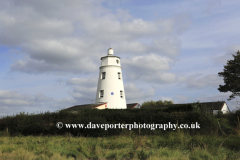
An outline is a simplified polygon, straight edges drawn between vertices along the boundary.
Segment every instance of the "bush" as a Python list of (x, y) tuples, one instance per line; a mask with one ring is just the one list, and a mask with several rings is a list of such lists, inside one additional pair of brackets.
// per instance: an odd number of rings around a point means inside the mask
[[(170, 123), (175, 124), (186, 124), (190, 125), (196, 122), (200, 125), (200, 129), (182, 129), (181, 132), (188, 133), (193, 135), (200, 134), (210, 134), (218, 135), (233, 134), (240, 133), (240, 124), (238, 121), (237, 117), (240, 112), (236, 112), (231, 114), (218, 116), (207, 113), (202, 106), (197, 106), (198, 104), (194, 105), (186, 105), (178, 107), (170, 107), (166, 109), (158, 109), (144, 108), (133, 110), (124, 110), (112, 109), (100, 110), (90, 109), (82, 110), (78, 113), (74, 113), (67, 111), (63, 111), (50, 113), (50, 112), (29, 115), (22, 113), (18, 115), (5, 117), (0, 120), (0, 134), (3, 135), (6, 133), (6, 128), (8, 128), (8, 132), (11, 136), (23, 134), (24, 135), (64, 135), (68, 132), (74, 136), (82, 135), (83, 136), (91, 136), (95, 137), (102, 136), (121, 135), (124, 131), (125, 134), (133, 134), (138, 135), (139, 133), (139, 129), (132, 129), (131, 132), (127, 129), (109, 129), (107, 130), (99, 128), (91, 129), (78, 128), (72, 129), (74, 128), (69, 129), (64, 126), (62, 129), (57, 129), (56, 124), (61, 121), (64, 124), (83, 124), (86, 126), (90, 122), (93, 124), (134, 124), (134, 122), (142, 124), (166, 124)], [(141, 129), (140, 133), (142, 135), (163, 134), (174, 131), (171, 129), (165, 130), (161, 129), (157, 129), (153, 131), (149, 129)], [(190, 110), (191, 106), (193, 110)]]

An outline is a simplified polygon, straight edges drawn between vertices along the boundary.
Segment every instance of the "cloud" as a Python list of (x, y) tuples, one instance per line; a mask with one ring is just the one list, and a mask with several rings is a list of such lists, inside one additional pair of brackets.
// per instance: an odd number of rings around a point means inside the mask
[(174, 97), (174, 101), (172, 101), (176, 104), (181, 103), (191, 103), (189, 101), (190, 97), (182, 95), (175, 95)]
[(86, 104), (95, 103), (95, 99), (96, 95), (97, 87), (98, 78), (96, 77), (87, 77), (85, 78), (72, 78), (68, 80), (67, 81), (66, 83), (67, 85), (72, 87), (71, 91), (69, 92), (72, 97), (75, 101), (76, 104), (74, 105), (81, 104)]
[(86, 104), (95, 103), (95, 100), (97, 88), (98, 79), (95, 75), (94, 77), (78, 78), (72, 78), (68, 80), (67, 80), (66, 84), (71, 87), (72, 87), (71, 91), (69, 93), (75, 101), (75, 105), (80, 104)]
[(28, 54), (24, 60), (19, 60), (14, 63), (11, 67), (12, 71), (20, 71), (30, 73), (54, 72), (63, 72), (84, 73), (93, 72), (97, 70), (97, 66), (89, 56), (83, 56), (88, 55), (83, 52), (79, 51), (79, 47), (80, 48), (84, 49), (84, 43), (74, 38), (64, 39), (62, 41), (50, 40), (39, 40), (35, 41), (30, 44), (27, 44), (23, 46)]
[(84, 74), (88, 74), (97, 70), (97, 65), (91, 61), (92, 60), (86, 57), (84, 59), (84, 56), (81, 60), (81, 58), (75, 60), (75, 63), (73, 59), (73, 61), (71, 64), (69, 63), (62, 64), (58, 62), (56, 63), (49, 63), (44, 60), (39, 60), (28, 58), (27, 58), (24, 60), (17, 60), (11, 67), (11, 71), (18, 71), (28, 73), (53, 73), (51, 72), (60, 73), (73, 73), (78, 74), (82, 73)]
[(55, 99), (44, 95), (39, 93), (34, 95), (27, 94), (21, 93), (17, 91), (11, 90), (0, 90), (0, 109), (1, 111), (0, 116), (4, 116), (18, 113), (22, 112), (29, 113), (37, 112), (56, 111), (65, 108), (71, 107), (71, 106), (79, 104), (76, 99), (75, 99), (71, 97), (64, 97), (60, 99)]
[(213, 58), (213, 62), (215, 62), (217, 64), (222, 64), (226, 65), (228, 60), (229, 60), (233, 59), (231, 53), (225, 53), (224, 55), (216, 57)]
[(231, 45), (230, 45), (226, 47), (223, 48), (223, 49), (225, 53), (223, 55), (219, 56), (219, 55), (212, 58), (213, 62), (216, 62), (214, 63), (219, 64), (226, 65), (228, 60), (232, 60), (234, 59), (232, 55), (232, 54), (236, 55), (236, 53), (239, 49), (240, 51), (240, 44), (233, 44)]
[(161, 100), (163, 101), (167, 100), (165, 101), (172, 101), (172, 98), (170, 97), (161, 97)]
[(142, 77), (145, 81), (156, 83), (161, 84), (168, 83), (172, 83), (176, 81), (176, 74), (174, 73), (163, 73), (159, 72), (154, 74), (148, 75), (146, 75)]
[(61, 72), (65, 73), (90, 74), (96, 72), (99, 63), (99, 58), (104, 55), (109, 44), (116, 50), (119, 57), (121, 54), (144, 55), (151, 53), (172, 57), (179, 54), (181, 42), (176, 35), (185, 31), (190, 24), (190, 18), (185, 14), (180, 14), (173, 17), (165, 18), (159, 18), (151, 21), (133, 17), (128, 10), (117, 8), (116, 12), (112, 12), (101, 3), (106, 1), (73, 1), (69, 3), (54, 0), (50, 2), (45, 0), (40, 2), (24, 0), (24, 1), (9, 0), (8, 2), (1, 1), (0, 22), (0, 44), (10, 47), (15, 47), (20, 50), (24, 57), (14, 62), (11, 67), (12, 71), (31, 73), (57, 73)]
[(52, 99), (45, 96), (41, 94), (38, 94), (34, 96), (27, 95), (25, 94), (21, 94), (16, 91), (6, 90), (0, 90), (0, 105), (2, 106), (15, 107), (28, 106), (33, 105), (37, 103), (43, 103), (49, 101), (53, 100)]
[(141, 70), (143, 72), (151, 72), (162, 71), (166, 71), (170, 69), (170, 67), (169, 63), (173, 61), (172, 60), (166, 57), (162, 57), (155, 54), (149, 54), (151, 55), (138, 56), (130, 58), (132, 59), (127, 59), (123, 62), (122, 63), (130, 69), (139, 70), (137, 71)]
[(96, 77), (89, 77), (87, 78), (72, 78), (68, 80), (66, 84), (69, 85), (85, 86), (86, 87), (94, 87), (94, 86), (96, 87), (98, 82), (98, 78)]
[(169, 73), (166, 71), (170, 70), (170, 64), (174, 62), (172, 59), (165, 57), (159, 56), (155, 54), (148, 54), (150, 55), (138, 56), (132, 58), (126, 59), (122, 61), (123, 71), (127, 73), (129, 79), (134, 80), (141, 80), (149, 82), (160, 83), (175, 82), (176, 78), (176, 77), (175, 73)]
[(142, 103), (148, 100), (153, 98), (155, 91), (153, 88), (150, 88), (147, 90), (139, 88), (136, 84), (130, 83), (128, 83), (124, 85), (125, 92), (126, 96), (126, 99), (127, 103)]
[[(118, 1), (119, 6), (114, 2), (107, 0), (87, 0), (83, 1), (73, 0), (69, 2), (62, 0), (54, 0), (50, 2), (46, 0), (37, 1), (21, 0), (0, 0), (0, 45), (12, 50), (10, 54), (14, 55), (10, 72), (14, 76), (23, 76), (21, 72), (32, 74), (41, 74), (44, 80), (41, 84), (43, 94), (26, 95), (16, 91), (4, 92), (0, 101), (4, 109), (13, 107), (26, 106), (25, 108), (19, 108), (19, 110), (31, 110), (33, 105), (48, 110), (44, 106), (54, 109), (78, 104), (91, 103), (95, 98), (100, 61), (100, 57), (105, 56), (109, 45), (114, 49), (115, 55), (121, 57), (126, 96), (128, 103), (148, 101), (157, 97), (170, 98), (170, 91), (189, 94), (189, 90), (195, 89), (200, 90), (214, 87), (216, 91), (223, 78), (217, 77), (217, 72), (223, 70), (213, 66), (213, 62), (220, 64), (226, 64), (227, 60), (232, 58), (230, 54), (223, 54), (237, 52), (239, 44), (228, 45), (226, 41), (237, 42), (236, 35), (239, 29), (236, 20), (239, 14), (236, 8), (238, 2), (228, 2), (208, 1), (203, 3), (197, 2), (175, 2), (170, 5), (166, 3), (155, 3), (144, 5), (138, 3), (126, 1)], [(44, 95), (50, 89), (42, 84), (59, 78), (59, 74), (67, 80), (63, 90), (58, 92), (57, 96), (64, 97), (60, 95), (68, 93), (69, 97), (58, 99), (53, 99)], [(176, 93), (176, 99), (180, 102), (190, 101), (190, 97)], [(176, 62), (176, 57), (182, 60), (174, 71), (172, 69)], [(35, 77), (23, 82), (41, 81)], [(162, 90), (161, 85), (167, 88), (164, 92), (154, 93), (158, 90)], [(18, 86), (15, 84), (11, 86), (25, 88), (18, 81)], [(213, 48), (220, 47), (224, 51), (218, 52)], [(186, 90), (179, 91), (185, 84)], [(217, 53), (211, 60), (212, 53)], [(76, 78), (75, 74), (84, 78)], [(154, 89), (148, 86), (156, 85)], [(175, 12), (166, 12), (173, 9)], [(174, 88), (170, 88), (174, 85), (178, 85)], [(9, 94), (12, 96), (4, 97)], [(197, 76), (198, 72), (202, 74)], [(54, 94), (55, 90), (50, 92)]]
[(195, 88), (212, 87), (217, 88), (222, 82), (223, 84), (223, 82), (222, 78), (217, 75), (212, 74), (210, 75), (206, 75), (202, 77), (198, 78), (200, 77), (196, 75), (189, 76), (186, 80), (185, 83), (187, 88)]
[(49, 103), (53, 103), (54, 101), (54, 99), (47, 97), (42, 94), (31, 95), (19, 93), (19, 92), (11, 90), (0, 90), (0, 103), (1, 115), (4, 115), (8, 113), (24, 112), (28, 112), (32, 111), (36, 109), (41, 110), (41, 107), (45, 105), (46, 105), (49, 107), (51, 107), (51, 105), (49, 106)]
[(55, 99), (55, 102), (51, 105), (54, 110), (52, 111), (56, 111), (56, 108), (60, 109), (59, 110), (71, 107), (75, 105), (76, 105), (80, 104), (76, 101), (77, 100), (71, 97), (65, 97), (60, 99)]
[(70, 95), (75, 99), (77, 105), (78, 104), (88, 104), (95, 103), (96, 94), (97, 88), (97, 86), (93, 87), (76, 86), (75, 86), (71, 92), (70, 91)]

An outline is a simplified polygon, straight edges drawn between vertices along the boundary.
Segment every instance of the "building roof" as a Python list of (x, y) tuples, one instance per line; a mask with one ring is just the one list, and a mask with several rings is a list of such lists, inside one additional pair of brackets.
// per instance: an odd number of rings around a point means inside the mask
[(139, 103), (130, 103), (132, 104), (127, 104), (127, 109), (132, 109)]
[(206, 106), (206, 108), (214, 110), (221, 110), (223, 107), (225, 102), (226, 103), (225, 101), (219, 101), (217, 102), (202, 102), (201, 104), (204, 106)]
[[(221, 110), (226, 102), (224, 101), (219, 101), (217, 102), (199, 102), (200, 105), (201, 103), (203, 107), (205, 106), (207, 108), (211, 110)], [(169, 105), (161, 105), (154, 107), (149, 107), (152, 108), (160, 108), (164, 109), (170, 107), (170, 106), (179, 105), (185, 105), (183, 104), (173, 104)], [(194, 103), (184, 103), (187, 104), (196, 104)]]
[(103, 58), (110, 57), (116, 57), (120, 59), (122, 59), (120, 57), (112, 55), (106, 55), (108, 56), (101, 57), (101, 61)]
[[(220, 101), (216, 102), (198, 102), (210, 110), (222, 110), (223, 107), (226, 102), (224, 101)], [(99, 103), (97, 104), (89, 104), (79, 105), (75, 105), (75, 106), (64, 109), (65, 110), (72, 111), (76, 111), (84, 109), (92, 109), (97, 107), (105, 103)], [(155, 106), (151, 107), (147, 107), (150, 108), (160, 108), (164, 109), (170, 107), (170, 106), (179, 105), (185, 105), (183, 104), (173, 104), (169, 105), (161, 105), (154, 107)], [(127, 104), (127, 109), (132, 109), (139, 103), (130, 103), (132, 104)], [(194, 103), (184, 103), (187, 104), (196, 104)]]
[[(65, 110), (72, 111), (76, 111), (84, 109), (92, 109), (97, 107), (103, 104), (106, 104), (104, 103), (100, 103), (98, 104), (89, 104), (79, 105), (75, 105), (75, 106), (64, 109)], [(127, 109), (132, 109), (139, 103), (130, 103), (132, 104), (127, 104)]]
[(76, 111), (84, 109), (90, 109), (95, 108), (105, 103), (99, 103), (97, 104), (90, 104), (76, 105), (75, 106), (64, 109), (65, 110), (72, 111)]

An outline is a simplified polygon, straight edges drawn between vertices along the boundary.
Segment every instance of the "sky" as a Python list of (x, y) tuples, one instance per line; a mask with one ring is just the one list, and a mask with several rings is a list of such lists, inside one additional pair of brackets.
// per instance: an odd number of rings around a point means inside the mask
[(224, 0), (154, 0), (148, 1), (142, 0), (36, 0), (0, 0), (0, 116), (15, 115), (21, 112), (30, 113), (40, 113), (48, 111), (52, 112), (76, 105), (95, 103), (101, 57), (106, 56), (109, 47), (113, 48), (115, 56), (121, 57), (121, 62), (125, 94), (127, 103), (142, 103), (147, 101), (172, 100), (175, 104), (180, 103), (225, 101), (231, 110), (236, 110), (240, 103), (240, 97), (227, 102), (231, 92), (222, 93), (218, 91), (219, 84), (224, 85), (223, 77), (219, 77), (217, 73), (222, 72), (228, 60), (233, 60), (232, 54), (240, 50), (240, 4), (239, 0), (228, 1)]

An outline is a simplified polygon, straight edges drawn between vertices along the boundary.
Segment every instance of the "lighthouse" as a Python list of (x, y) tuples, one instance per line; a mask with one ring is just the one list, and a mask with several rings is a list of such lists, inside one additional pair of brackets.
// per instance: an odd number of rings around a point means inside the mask
[(122, 74), (122, 70), (121, 66), (120, 57), (114, 55), (113, 49), (109, 47), (107, 56), (101, 57), (101, 63), (98, 81), (97, 91), (96, 95), (96, 99), (95, 103), (107, 103), (106, 108), (113, 109), (127, 109), (126, 102), (124, 88)]

